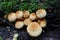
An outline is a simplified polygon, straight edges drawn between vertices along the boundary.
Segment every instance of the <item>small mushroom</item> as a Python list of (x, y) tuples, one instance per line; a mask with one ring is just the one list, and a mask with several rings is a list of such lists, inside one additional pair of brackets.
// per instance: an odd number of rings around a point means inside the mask
[(25, 10), (24, 11), (24, 18), (28, 18), (30, 16), (30, 12)]
[(17, 19), (21, 19), (23, 16), (23, 11), (17, 11), (16, 13), (16, 17)]
[(42, 19), (40, 23), (40, 26), (43, 28), (45, 28), (47, 23), (48, 22), (44, 19)]
[(27, 25), (31, 23), (33, 21), (29, 18), (28, 18), (24, 20), (24, 24)]
[(37, 18), (37, 17), (35, 13), (31, 13), (29, 18), (32, 20), (38, 19)]
[(38, 18), (43, 18), (47, 15), (45, 9), (40, 9), (36, 11), (36, 14)]
[(15, 28), (17, 29), (21, 29), (24, 25), (24, 22), (22, 21), (17, 21), (15, 24)]
[(10, 22), (17, 20), (16, 19), (16, 17), (15, 13), (10, 13), (8, 16), (9, 23)]

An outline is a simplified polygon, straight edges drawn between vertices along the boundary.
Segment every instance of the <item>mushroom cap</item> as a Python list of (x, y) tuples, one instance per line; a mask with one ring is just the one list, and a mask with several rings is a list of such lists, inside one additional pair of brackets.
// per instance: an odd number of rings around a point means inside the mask
[(30, 16), (30, 12), (25, 10), (24, 11), (24, 18), (28, 18)]
[(32, 20), (35, 20), (37, 18), (35, 13), (31, 13), (29, 18)]
[(44, 18), (42, 21), (41, 19), (40, 25), (42, 28), (46, 27), (47, 22), (46, 21)]
[(36, 14), (38, 18), (43, 18), (47, 15), (45, 9), (40, 9), (36, 11)]
[(17, 29), (21, 29), (24, 25), (24, 22), (22, 21), (17, 21), (15, 24), (15, 28)]
[(23, 17), (23, 11), (17, 11), (16, 14), (16, 18), (19, 19)]
[(40, 25), (36, 22), (32, 22), (29, 26), (28, 24), (27, 30), (28, 34), (33, 37), (36, 37), (40, 35), (42, 31), (42, 29)]
[(24, 20), (24, 24), (27, 25), (31, 23), (33, 21), (29, 18), (28, 18)]
[(8, 15), (8, 19), (11, 23), (11, 21), (15, 21), (16, 20), (16, 16), (15, 13), (11, 13)]

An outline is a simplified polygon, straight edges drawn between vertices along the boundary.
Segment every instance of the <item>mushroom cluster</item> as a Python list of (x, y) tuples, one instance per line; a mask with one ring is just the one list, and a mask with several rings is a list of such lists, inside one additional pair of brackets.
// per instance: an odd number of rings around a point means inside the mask
[(35, 12), (37, 13), (30, 13), (30, 12), (26, 10), (22, 11), (20, 10), (15, 13), (10, 13), (7, 18), (8, 18), (9, 22), (16, 21), (15, 26), (16, 29), (20, 29), (23, 28), (24, 25), (28, 26), (27, 27), (27, 31), (30, 36), (35, 37), (39, 36), (42, 32), (42, 28), (45, 28), (47, 23), (46, 24), (46, 19), (44, 19), (47, 14), (46, 13), (45, 9), (40, 9)]

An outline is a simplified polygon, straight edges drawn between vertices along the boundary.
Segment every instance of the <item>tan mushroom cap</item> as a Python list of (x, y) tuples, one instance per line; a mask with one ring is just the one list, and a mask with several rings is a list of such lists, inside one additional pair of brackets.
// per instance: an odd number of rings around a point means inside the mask
[(25, 10), (24, 11), (24, 18), (28, 18), (30, 16), (30, 12)]
[(28, 18), (24, 20), (24, 24), (27, 25), (31, 23), (33, 21), (29, 18)]
[(16, 16), (15, 13), (10, 13), (8, 16), (8, 18), (9, 22), (14, 21), (16, 20)]
[(36, 14), (38, 18), (43, 18), (47, 15), (45, 9), (40, 9), (36, 11)]
[(24, 25), (24, 22), (22, 21), (17, 21), (15, 24), (15, 28), (17, 29), (21, 29)]
[(17, 19), (21, 19), (23, 16), (23, 11), (17, 11), (16, 13), (16, 17)]
[(31, 13), (29, 18), (32, 20), (38, 19), (37, 18), (37, 17), (35, 13)]
[(42, 28), (46, 27), (47, 22), (44, 18), (42, 21), (41, 19), (40, 25)]
[(31, 22), (29, 26), (28, 24), (27, 30), (28, 34), (33, 37), (37, 37), (38, 36), (41, 34), (42, 30), (41, 26), (36, 22), (32, 22), (32, 24)]

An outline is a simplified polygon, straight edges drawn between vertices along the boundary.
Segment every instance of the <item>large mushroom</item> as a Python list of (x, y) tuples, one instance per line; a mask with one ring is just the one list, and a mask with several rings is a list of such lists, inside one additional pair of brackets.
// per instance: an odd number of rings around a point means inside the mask
[(27, 27), (27, 31), (30, 36), (35, 37), (39, 36), (41, 34), (42, 30), (41, 25), (40, 27), (39, 23), (35, 22), (30, 23)]

